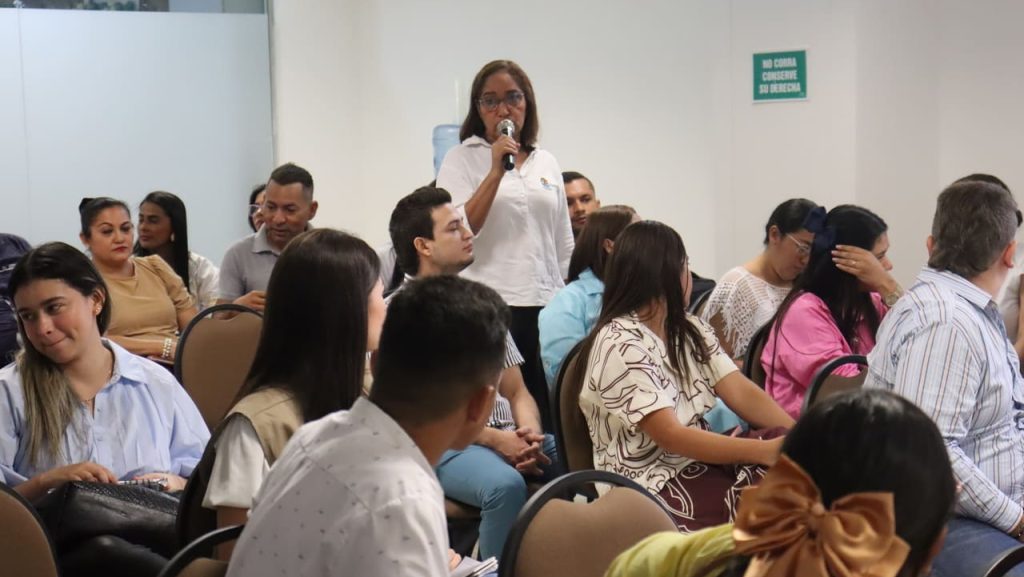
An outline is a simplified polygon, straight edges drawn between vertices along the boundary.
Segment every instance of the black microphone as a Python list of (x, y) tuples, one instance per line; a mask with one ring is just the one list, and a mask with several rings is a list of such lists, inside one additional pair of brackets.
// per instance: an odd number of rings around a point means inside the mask
[[(499, 133), (513, 138), (515, 134), (515, 126), (512, 120), (506, 118), (500, 121), (498, 125), (498, 129)], [(511, 153), (503, 156), (503, 168), (507, 171), (513, 170), (515, 166), (514, 157)]]

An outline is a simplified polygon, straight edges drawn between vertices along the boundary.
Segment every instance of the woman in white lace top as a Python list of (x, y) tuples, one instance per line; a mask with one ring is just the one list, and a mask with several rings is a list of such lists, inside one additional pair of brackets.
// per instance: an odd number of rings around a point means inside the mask
[(734, 359), (742, 359), (755, 332), (772, 318), (780, 304), (790, 291), (793, 281), (807, 265), (814, 234), (803, 228), (808, 213), (818, 206), (810, 200), (800, 198), (788, 200), (776, 207), (765, 226), (764, 250), (749, 262), (728, 271), (719, 281), (700, 314), (714, 329), (723, 349)]

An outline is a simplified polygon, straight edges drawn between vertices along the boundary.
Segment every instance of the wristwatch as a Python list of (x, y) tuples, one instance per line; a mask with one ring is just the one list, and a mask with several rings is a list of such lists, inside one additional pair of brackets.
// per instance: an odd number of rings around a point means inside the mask
[(890, 308), (894, 306), (899, 299), (903, 296), (904, 290), (898, 284), (895, 290), (891, 293), (883, 296), (883, 301), (886, 306)]

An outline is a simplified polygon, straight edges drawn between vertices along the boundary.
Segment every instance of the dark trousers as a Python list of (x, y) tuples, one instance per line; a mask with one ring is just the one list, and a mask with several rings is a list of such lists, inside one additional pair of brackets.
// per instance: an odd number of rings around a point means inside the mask
[(538, 318), (541, 307), (510, 307), (512, 318), (510, 331), (515, 342), (524, 359), (524, 364), (520, 367), (527, 389), (535, 400), (539, 410), (545, 433), (552, 431), (552, 418), (547, 384), (540, 358)]
[(156, 577), (167, 563), (167, 559), (143, 546), (133, 544), (116, 536), (99, 536), (84, 541), (68, 551), (60, 553), (59, 558), (61, 573), (64, 577)]

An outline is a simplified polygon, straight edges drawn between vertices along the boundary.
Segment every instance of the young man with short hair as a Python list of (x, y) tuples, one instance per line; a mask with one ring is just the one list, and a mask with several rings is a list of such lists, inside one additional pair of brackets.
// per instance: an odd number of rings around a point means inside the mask
[[(526, 388), (519, 366), (524, 360), (508, 334), (505, 361), (493, 412), (487, 424), (470, 446), (463, 451), (447, 451), (435, 468), (446, 496), (481, 509), (480, 542), (480, 557), (499, 557), (508, 532), (527, 496), (525, 474), (542, 480), (554, 476), (552, 462), (556, 457), (553, 436), (543, 434), (537, 404)], [(418, 279), (457, 274), (473, 262), (473, 236), (445, 190), (433, 187), (423, 187), (400, 200), (392, 214), (389, 227), (399, 266), (406, 274), (407, 282)]]
[(572, 171), (562, 172), (567, 203), (574, 236), (578, 239), (579, 235), (586, 223), (590, 214), (601, 207), (601, 202), (597, 197), (593, 184), (589, 178), (578, 172)]

